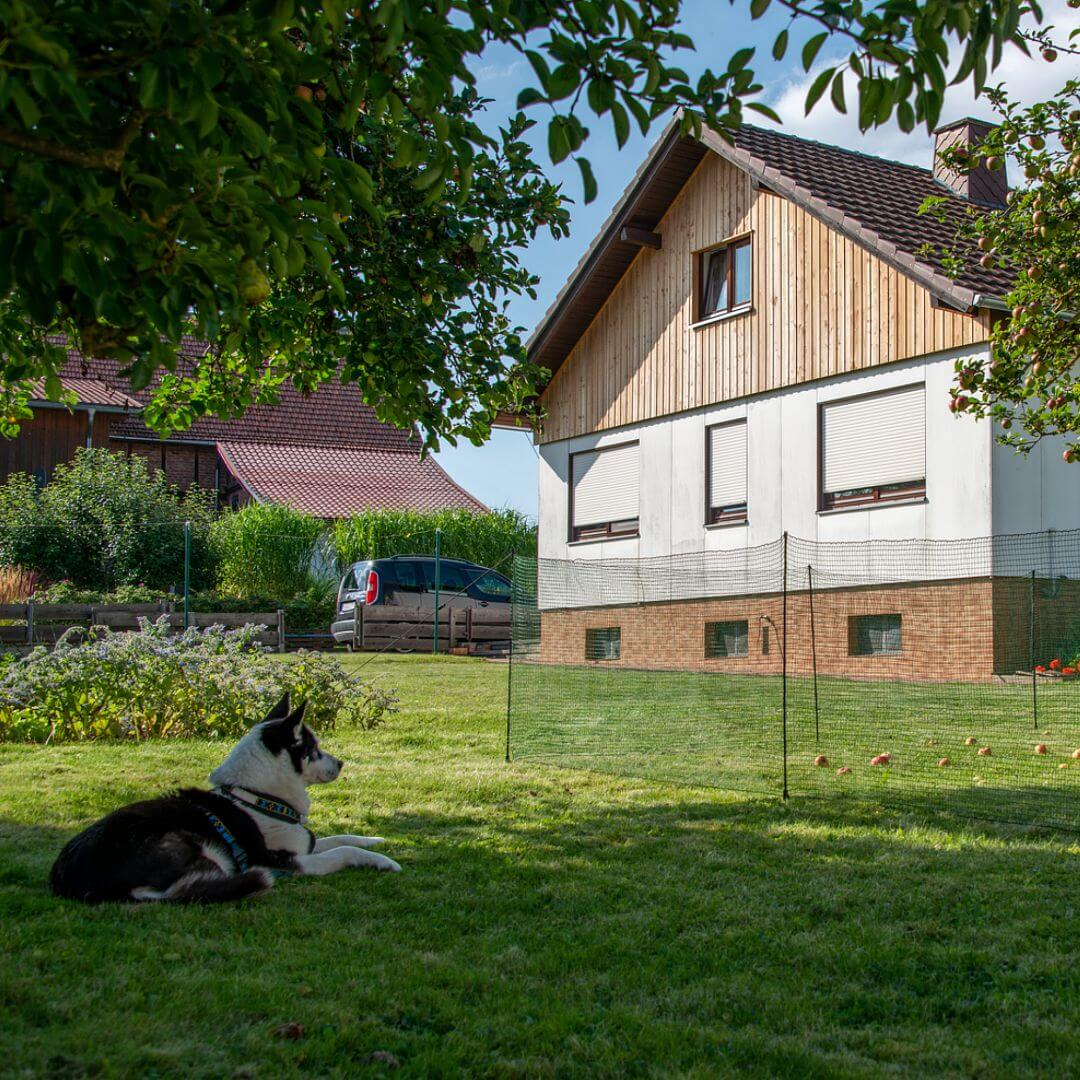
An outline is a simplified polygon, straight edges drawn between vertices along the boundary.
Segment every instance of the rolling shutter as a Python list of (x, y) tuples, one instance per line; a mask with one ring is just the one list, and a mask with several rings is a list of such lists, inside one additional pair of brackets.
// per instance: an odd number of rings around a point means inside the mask
[(710, 508), (716, 508), (745, 504), (747, 500), (747, 434), (746, 421), (742, 421), (714, 426), (709, 429), (709, 488)]
[(920, 385), (825, 405), (822, 409), (823, 485), (826, 494), (921, 480), (925, 478), (925, 387)]
[(635, 443), (607, 449), (574, 454), (572, 458), (573, 506), (573, 527), (577, 527), (626, 520), (637, 519), (639, 515), (639, 445)]

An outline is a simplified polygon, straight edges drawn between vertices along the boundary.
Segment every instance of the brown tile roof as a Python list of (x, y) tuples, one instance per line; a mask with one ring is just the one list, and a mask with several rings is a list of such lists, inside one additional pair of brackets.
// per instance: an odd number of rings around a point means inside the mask
[[(939, 260), (919, 253), (926, 243), (939, 248), (953, 246), (956, 224), (969, 204), (935, 180), (932, 171), (746, 124), (730, 142), (710, 130), (703, 130), (699, 140), (680, 134), (678, 116), (672, 120), (617, 203), (600, 232), (531, 336), (528, 346), (531, 361), (553, 371), (558, 368), (606, 300), (640, 248), (619, 238), (626, 224), (654, 230), (699, 161), (710, 149), (740, 167), (768, 188), (788, 198), (922, 284), (942, 300), (965, 311), (977, 301), (992, 303), (1011, 287), (1009, 272), (980, 268), (974, 252), (960, 278), (950, 279), (942, 270)], [(944, 222), (917, 211), (927, 195), (945, 196), (948, 216)]]
[(456, 508), (482, 512), (488, 509), (456, 484), (430, 455), (422, 459), (410, 451), (325, 447), (220, 440), (216, 446), (230, 472), (257, 500), (284, 503), (320, 517), (331, 518), (370, 508), (426, 510)]
[[(418, 452), (421, 444), (413, 431), (405, 431), (377, 420), (373, 409), (362, 401), (359, 389), (334, 379), (307, 397), (290, 384), (282, 386), (277, 404), (251, 406), (241, 418), (225, 420), (209, 417), (197, 420), (187, 429), (169, 436), (174, 441), (216, 442), (221, 439), (297, 445), (348, 447), (367, 447)], [(119, 362), (105, 358), (84, 359), (76, 350), (70, 350), (68, 363), (61, 373), (67, 385), (72, 378), (89, 376), (116, 388), (131, 391), (127, 381), (118, 375)], [(129, 439), (155, 439), (159, 438), (136, 415), (117, 422), (112, 429), (113, 436)], [(192, 364), (207, 353), (208, 344), (188, 337), (181, 345), (181, 359)], [(132, 392), (141, 404), (148, 402), (152, 389)]]

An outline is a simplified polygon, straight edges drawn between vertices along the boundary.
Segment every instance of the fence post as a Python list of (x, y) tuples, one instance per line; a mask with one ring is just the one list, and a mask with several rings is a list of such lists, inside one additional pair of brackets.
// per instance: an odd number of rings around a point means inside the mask
[(32, 595), (28, 599), (26, 607), (26, 638), (28, 646), (32, 646), (34, 639), (34, 599)]
[(435, 573), (434, 606), (433, 647), (433, 654), (439, 654), (439, 618), (441, 575), (441, 528), (435, 528)]
[(783, 789), (782, 796), (785, 801), (789, 798), (788, 783), (787, 677), (788, 667), (788, 533), (785, 529), (782, 540), (783, 547), (782, 568), (783, 577), (782, 590), (782, 719)]
[(284, 610), (279, 608), (276, 612), (276, 616), (278, 640), (278, 645), (277, 652), (282, 653), (286, 652), (285, 635), (285, 614)]
[(508, 656), (507, 697), (506, 718), (506, 750), (505, 759), (507, 763), (511, 763), (511, 728), (512, 694), (513, 651), (514, 637), (514, 611), (517, 601), (517, 590), (515, 586), (516, 558), (515, 554), (512, 550), (510, 557), (511, 577), (511, 610), (510, 633)]
[(191, 545), (191, 521), (184, 521), (184, 558), (183, 581), (183, 627), (185, 631), (189, 628), (190, 614), (190, 567)]
[(815, 729), (815, 746), (820, 742), (819, 719), (818, 676), (816, 654), (816, 636), (812, 566), (808, 564), (807, 569), (812, 658), (813, 687)]
[(1031, 573), (1029, 604), (1029, 655), (1032, 685), (1033, 730), (1038, 731), (1037, 674), (1035, 670), (1036, 624), (1036, 614), (1035, 591), (1036, 573), (1034, 568)]

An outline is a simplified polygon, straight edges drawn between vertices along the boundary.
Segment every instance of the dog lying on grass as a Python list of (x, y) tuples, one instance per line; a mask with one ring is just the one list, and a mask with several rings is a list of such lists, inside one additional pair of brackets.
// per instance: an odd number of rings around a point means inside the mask
[(261, 723), (252, 728), (210, 776), (213, 790), (185, 789), (168, 796), (117, 809), (66, 843), (51, 871), (49, 885), (56, 895), (88, 902), (119, 901), (218, 902), (240, 900), (268, 890), (280, 874), (327, 875), (349, 867), (369, 866), (382, 871), (399, 871), (401, 867), (387, 856), (367, 850), (384, 842), (378, 837), (337, 835), (316, 839), (305, 823), (310, 805), (307, 786), (335, 780), (343, 762), (321, 751), (313, 731), (303, 723), (304, 703), (292, 712), (287, 694)]

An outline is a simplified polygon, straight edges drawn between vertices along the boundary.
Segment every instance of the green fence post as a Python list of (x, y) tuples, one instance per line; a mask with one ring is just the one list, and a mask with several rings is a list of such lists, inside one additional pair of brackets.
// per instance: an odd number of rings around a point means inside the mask
[(190, 607), (190, 571), (191, 549), (191, 521), (184, 521), (184, 563), (183, 586), (183, 626), (185, 630), (189, 628)]
[(439, 619), (441, 572), (441, 528), (435, 528), (435, 573), (434, 606), (433, 647), (433, 654), (439, 654)]

